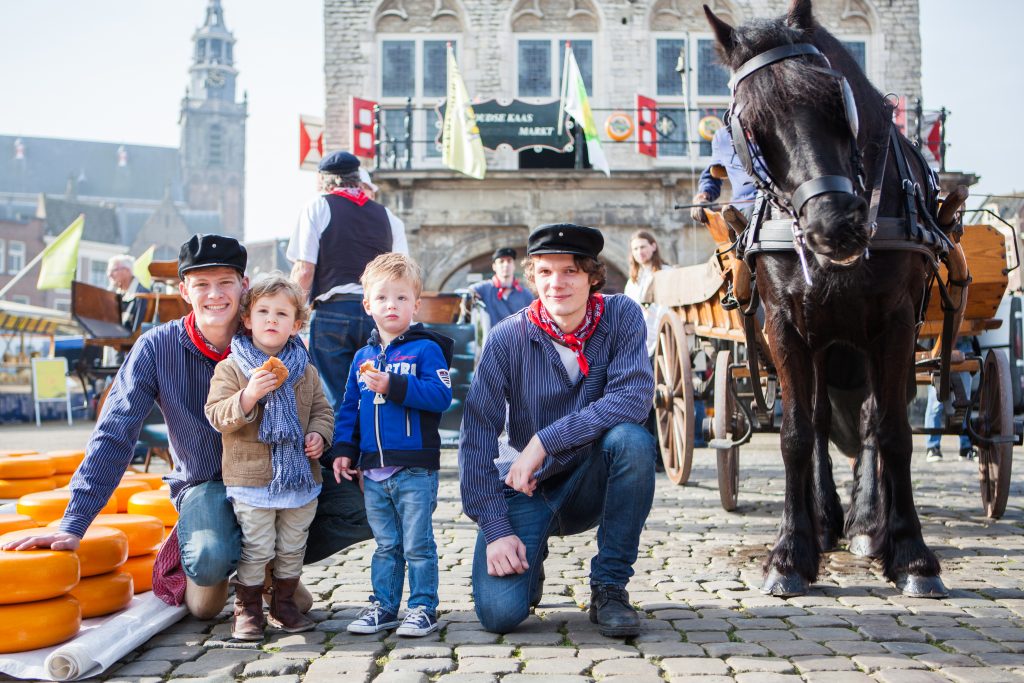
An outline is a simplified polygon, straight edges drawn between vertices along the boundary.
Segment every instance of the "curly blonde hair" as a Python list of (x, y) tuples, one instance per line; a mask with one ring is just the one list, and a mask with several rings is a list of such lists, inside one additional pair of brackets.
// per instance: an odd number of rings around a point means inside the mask
[(305, 325), (310, 316), (310, 310), (305, 293), (299, 286), (280, 271), (275, 270), (257, 279), (242, 295), (240, 305), (242, 318), (250, 318), (252, 309), (256, 302), (261, 298), (284, 293), (296, 309), (296, 320)]

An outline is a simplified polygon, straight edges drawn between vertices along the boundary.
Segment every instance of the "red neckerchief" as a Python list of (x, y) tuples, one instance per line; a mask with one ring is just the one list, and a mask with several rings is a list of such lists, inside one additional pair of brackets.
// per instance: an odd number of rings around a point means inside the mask
[(355, 188), (336, 188), (330, 191), (330, 194), (344, 198), (361, 207), (370, 199), (361, 189)]
[(587, 302), (586, 311), (583, 321), (575, 331), (569, 334), (563, 333), (551, 317), (539, 299), (535, 300), (527, 309), (527, 318), (536, 326), (555, 340), (573, 351), (579, 364), (580, 370), (584, 376), (588, 375), (589, 365), (584, 355), (583, 350), (584, 343), (590, 338), (597, 326), (602, 315), (604, 306), (602, 293), (595, 293), (590, 296)]
[(230, 345), (222, 352), (218, 351), (202, 334), (196, 325), (195, 320), (195, 312), (191, 311), (184, 319), (184, 325), (187, 333), (190, 339), (201, 353), (212, 360), (218, 362), (226, 358), (230, 353)]
[(510, 287), (505, 287), (500, 279), (496, 275), (493, 276), (491, 281), (493, 285), (497, 290), (498, 298), (501, 299), (507, 298), (513, 291), (521, 292), (522, 288), (517, 278), (514, 278)]

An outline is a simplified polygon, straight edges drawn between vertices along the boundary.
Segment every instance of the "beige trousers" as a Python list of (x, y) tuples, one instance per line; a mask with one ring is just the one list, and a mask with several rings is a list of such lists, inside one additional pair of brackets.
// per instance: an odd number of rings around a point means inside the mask
[(301, 574), (309, 528), (314, 518), (318, 500), (314, 498), (311, 502), (299, 508), (283, 509), (253, 507), (237, 501), (233, 502), (234, 511), (241, 529), (241, 555), (237, 570), (237, 580), (245, 586), (263, 585), (266, 565), (274, 561), (274, 577), (283, 579), (298, 578)]

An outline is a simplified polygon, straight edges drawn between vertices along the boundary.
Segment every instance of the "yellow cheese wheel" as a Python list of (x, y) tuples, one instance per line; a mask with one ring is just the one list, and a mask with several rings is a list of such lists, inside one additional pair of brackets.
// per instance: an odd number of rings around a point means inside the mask
[(82, 616), (79, 601), (70, 596), (62, 596), (53, 599), (22, 604), (0, 606), (0, 653), (22, 652), (55, 645), (65, 641), (77, 634), (80, 628)]
[[(76, 552), (80, 565), (80, 577), (88, 577), (113, 571), (123, 564), (128, 556), (128, 541), (125, 533), (113, 528), (92, 525), (82, 539)], [(0, 535), (0, 547), (6, 542), (40, 534), (44, 530), (36, 529), (24, 529)]]
[(23, 529), (34, 528), (38, 526), (35, 520), (28, 516), (23, 514), (7, 513), (0, 513), (0, 534)]
[[(100, 514), (93, 520), (93, 525), (117, 529), (125, 533), (128, 539), (128, 553), (129, 557), (143, 556), (154, 552), (159, 548), (163, 540), (164, 528), (160, 520), (152, 516), (131, 514)], [(59, 526), (60, 520), (49, 523), (50, 528)]]
[(158, 489), (164, 485), (162, 475), (157, 473), (141, 472), (135, 472), (130, 470), (125, 473), (123, 480), (140, 481), (145, 482), (150, 488), (154, 490)]
[(67, 551), (56, 551), (48, 550), (4, 551), (0, 549), (0, 584), (3, 588), (0, 592), (0, 604), (14, 604), (48, 599), (63, 595), (72, 589), (79, 580), (79, 560), (75, 552)]
[(57, 488), (62, 488), (67, 487), (73, 477), (73, 473), (61, 474), (63, 473), (57, 473), (51, 477), (55, 484)]
[(18, 457), (28, 455), (33, 455), (37, 454), (37, 451), (24, 449), (7, 449), (5, 450), (0, 450), (0, 457)]
[(116, 500), (116, 512), (122, 513), (127, 511), (128, 502), (132, 495), (142, 492), (147, 492), (152, 490), (150, 486), (145, 482), (141, 481), (134, 481), (128, 478), (124, 478), (116, 487), (113, 496)]
[(85, 458), (85, 450), (57, 450), (44, 453), (54, 462), (57, 474), (72, 474), (78, 467)]
[[(40, 525), (44, 525), (55, 520), (59, 520), (63, 515), (71, 499), (71, 490), (61, 489), (27, 494), (19, 498), (17, 504), (17, 511), (32, 518)], [(101, 511), (105, 513), (115, 513), (117, 509), (117, 501), (112, 497)]]
[(160, 490), (152, 490), (134, 494), (129, 500), (127, 511), (131, 514), (151, 515), (160, 519), (165, 526), (172, 526), (177, 523), (178, 513), (171, 502), (168, 492)]
[(136, 594), (152, 590), (153, 568), (158, 553), (153, 553), (129, 558), (126, 562), (118, 571), (130, 574), (133, 580), (134, 592)]
[(51, 476), (46, 478), (20, 479), (0, 479), (0, 499), (17, 499), (24, 495), (35, 492), (52, 490), (56, 488), (56, 484)]
[(133, 583), (131, 574), (115, 571), (81, 579), (77, 586), (69, 594), (79, 601), (83, 618), (102, 616), (121, 610), (128, 606), (133, 596)]
[(0, 479), (12, 480), (21, 479), (33, 479), (50, 477), (57, 471), (54, 463), (49, 457), (41, 455), (27, 455), (22, 457), (10, 458), (0, 458)]

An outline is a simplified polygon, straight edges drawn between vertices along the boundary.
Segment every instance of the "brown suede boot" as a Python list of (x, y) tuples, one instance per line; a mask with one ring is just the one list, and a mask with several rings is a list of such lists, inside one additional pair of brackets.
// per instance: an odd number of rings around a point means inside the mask
[(231, 634), (234, 639), (249, 641), (259, 641), (263, 639), (266, 622), (263, 611), (262, 600), (262, 585), (246, 586), (235, 582), (235, 608)]
[(270, 610), (270, 622), (274, 625), (289, 633), (295, 633), (307, 631), (314, 628), (315, 622), (300, 611), (295, 601), (295, 593), (299, 583), (299, 577), (284, 579), (274, 577), (272, 583), (272, 596)]

